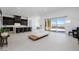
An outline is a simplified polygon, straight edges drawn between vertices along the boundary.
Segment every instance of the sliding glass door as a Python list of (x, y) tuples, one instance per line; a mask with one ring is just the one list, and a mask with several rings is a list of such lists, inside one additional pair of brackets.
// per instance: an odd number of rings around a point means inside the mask
[(52, 18), (51, 21), (51, 29), (49, 30), (56, 31), (64, 32), (65, 30), (64, 26), (65, 22), (65, 18), (64, 17), (60, 17), (58, 18)]
[(51, 21), (51, 29), (49, 30), (56, 31), (57, 27), (57, 19), (56, 18), (52, 18)]
[(45, 21), (46, 27), (45, 25), (46, 30), (54, 31), (65, 32), (65, 27), (64, 26), (65, 22), (65, 18), (63, 17), (57, 17), (59, 18), (54, 18), (46, 19), (46, 23)]

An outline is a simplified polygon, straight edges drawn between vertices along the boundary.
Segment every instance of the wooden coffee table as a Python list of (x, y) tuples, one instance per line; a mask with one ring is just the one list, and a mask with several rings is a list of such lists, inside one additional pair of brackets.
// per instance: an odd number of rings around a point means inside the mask
[(28, 36), (31, 40), (35, 41), (44, 37), (48, 36), (48, 34), (40, 35), (32, 35), (34, 34)]

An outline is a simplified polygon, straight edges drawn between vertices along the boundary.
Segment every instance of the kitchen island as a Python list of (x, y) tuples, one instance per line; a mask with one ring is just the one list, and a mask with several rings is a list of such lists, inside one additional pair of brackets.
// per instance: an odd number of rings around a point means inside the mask
[(18, 26), (10, 25), (8, 26), (2, 26), (3, 29), (6, 29), (10, 31), (8, 32), (20, 33), (25, 32), (32, 31), (32, 27), (24, 26), (25, 25)]

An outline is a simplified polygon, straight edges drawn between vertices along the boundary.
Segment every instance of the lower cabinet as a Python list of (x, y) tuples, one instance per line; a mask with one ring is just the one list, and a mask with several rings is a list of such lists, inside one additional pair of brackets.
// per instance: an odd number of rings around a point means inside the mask
[(9, 31), (13, 31), (13, 27), (3, 27), (3, 29)]
[[(16, 33), (26, 32), (31, 31), (32, 31), (32, 28), (30, 27), (21, 27), (19, 28), (14, 28), (16, 29)], [(10, 31), (14, 31), (13, 27), (3, 27), (3, 29), (5, 29), (9, 31), (10, 33)]]
[(30, 27), (25, 27), (23, 28), (16, 28), (16, 33), (27, 32), (32, 30), (32, 28)]

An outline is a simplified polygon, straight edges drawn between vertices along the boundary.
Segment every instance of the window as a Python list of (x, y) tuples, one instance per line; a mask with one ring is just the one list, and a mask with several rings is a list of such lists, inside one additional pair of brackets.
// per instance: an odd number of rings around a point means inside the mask
[(58, 31), (64, 31), (65, 18), (64, 17), (60, 17), (58, 18), (52, 18), (51, 21), (51, 29), (49, 30)]
[[(52, 31), (65, 31), (64, 23), (65, 24), (65, 17), (51, 18), (50, 19), (46, 19), (46, 21), (45, 21), (45, 28), (46, 30), (52, 30)], [(49, 22), (50, 21), (50, 22)], [(50, 23), (50, 24), (49, 24)]]

